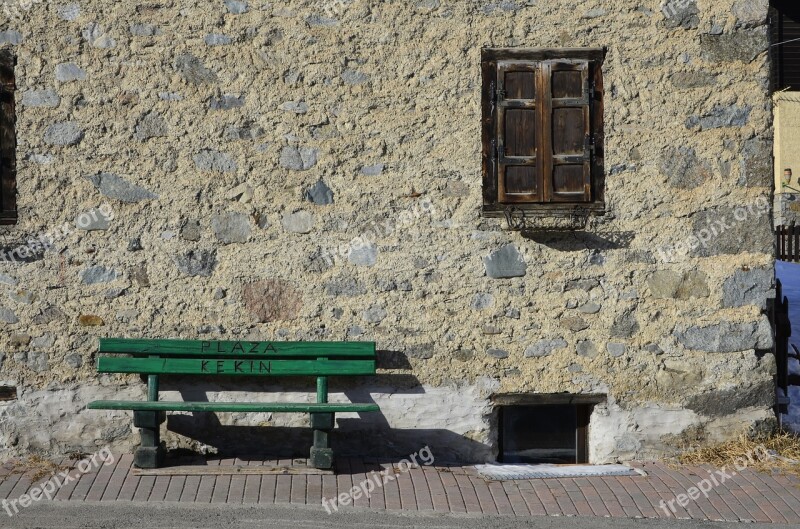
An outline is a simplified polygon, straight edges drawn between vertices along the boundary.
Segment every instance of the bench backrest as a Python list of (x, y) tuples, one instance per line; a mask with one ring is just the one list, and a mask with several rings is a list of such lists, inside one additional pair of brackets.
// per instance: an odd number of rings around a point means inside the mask
[(112, 357), (102, 356), (98, 358), (98, 371), (106, 373), (138, 373), (151, 375), (170, 374), (221, 375), (228, 376), (281, 376), (304, 375), (322, 377), (344, 375), (375, 375), (375, 342), (273, 342), (173, 340), (101, 338), (99, 352), (106, 354), (124, 354), (130, 357)]

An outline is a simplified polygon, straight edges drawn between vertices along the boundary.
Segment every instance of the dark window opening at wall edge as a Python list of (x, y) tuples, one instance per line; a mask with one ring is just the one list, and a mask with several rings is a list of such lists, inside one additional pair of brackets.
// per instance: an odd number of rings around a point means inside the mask
[(0, 225), (16, 224), (17, 220), (16, 191), (16, 137), (15, 128), (16, 124), (15, 103), (15, 82), (14, 71), (16, 59), (9, 49), (0, 49)]

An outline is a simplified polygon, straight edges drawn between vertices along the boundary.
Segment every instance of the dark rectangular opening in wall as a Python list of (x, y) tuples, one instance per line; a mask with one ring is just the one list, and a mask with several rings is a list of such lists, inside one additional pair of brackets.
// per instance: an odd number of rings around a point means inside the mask
[(6, 401), (15, 400), (17, 397), (17, 388), (13, 386), (0, 386), (0, 401)]
[(533, 464), (540, 463), (565, 464), (588, 463), (587, 439), (589, 419), (592, 404), (567, 404), (509, 405), (499, 407), (500, 433), (500, 448), (499, 461), (506, 463), (516, 463)]
[(770, 48), (772, 87), (774, 91), (785, 90), (800, 91), (800, 4), (795, 0), (771, 0), (769, 14), (771, 44)]

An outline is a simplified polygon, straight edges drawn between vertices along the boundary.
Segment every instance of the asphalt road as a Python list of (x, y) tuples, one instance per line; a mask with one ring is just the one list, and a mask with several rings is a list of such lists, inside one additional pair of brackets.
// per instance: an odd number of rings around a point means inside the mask
[(353, 509), (328, 515), (322, 507), (283, 505), (255, 506), (229, 505), (183, 505), (164, 503), (91, 503), (47, 502), (33, 505), (11, 517), (0, 511), (0, 528), (17, 529), (251, 529), (269, 528), (332, 529), (403, 528), (438, 529), (461, 528), (608, 529), (655, 529), (678, 528), (735, 529), (771, 529), (800, 528), (800, 523), (791, 525), (746, 524), (674, 520), (659, 520), (565, 517), (538, 517), (520, 518), (493, 516), (423, 514), (360, 510)]

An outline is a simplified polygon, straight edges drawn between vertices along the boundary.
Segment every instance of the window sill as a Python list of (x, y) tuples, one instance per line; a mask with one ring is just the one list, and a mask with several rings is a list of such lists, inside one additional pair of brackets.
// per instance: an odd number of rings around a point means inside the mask
[(572, 203), (528, 204), (484, 204), (482, 208), (482, 216), (486, 218), (505, 218), (507, 210), (524, 213), (524, 217), (532, 217), (541, 218), (545, 217), (554, 218), (568, 218), (579, 215), (603, 216), (606, 212), (605, 202), (591, 202), (578, 204)]
[(17, 224), (18, 220), (16, 213), (10, 213), (0, 212), (0, 225), (13, 225)]

